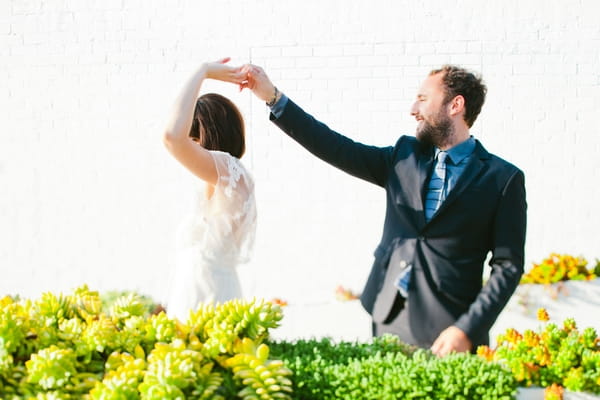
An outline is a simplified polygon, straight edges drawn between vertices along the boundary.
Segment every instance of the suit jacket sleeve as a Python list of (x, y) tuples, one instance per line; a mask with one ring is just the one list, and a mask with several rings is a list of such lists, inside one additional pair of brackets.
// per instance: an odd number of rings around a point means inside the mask
[(392, 160), (393, 147), (379, 147), (365, 145), (354, 141), (334, 131), (305, 112), (289, 99), (280, 117), (276, 118), (272, 113), (270, 117), (271, 121), (310, 152), (324, 161), (352, 175), (381, 186), (385, 185)]
[(502, 191), (494, 220), (492, 257), (490, 264), (492, 271), (489, 279), (467, 312), (458, 319), (455, 325), (461, 329), (471, 338), (478, 338), (487, 333), (514, 292), (519, 282), (523, 272), (525, 235), (526, 229), (526, 206), (524, 176), (520, 170), (516, 170), (508, 180)]

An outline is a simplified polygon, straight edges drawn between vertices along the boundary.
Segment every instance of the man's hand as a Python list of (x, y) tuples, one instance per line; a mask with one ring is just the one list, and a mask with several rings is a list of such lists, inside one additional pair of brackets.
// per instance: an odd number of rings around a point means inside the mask
[(246, 73), (246, 81), (240, 85), (240, 90), (248, 88), (260, 99), (265, 102), (269, 102), (272, 101), (275, 93), (275, 87), (261, 67), (250, 64), (242, 66), (242, 71)]
[(472, 342), (462, 330), (454, 326), (450, 326), (440, 333), (440, 334), (431, 347), (431, 351), (438, 356), (442, 357), (452, 352), (467, 352), (471, 350), (472, 346)]

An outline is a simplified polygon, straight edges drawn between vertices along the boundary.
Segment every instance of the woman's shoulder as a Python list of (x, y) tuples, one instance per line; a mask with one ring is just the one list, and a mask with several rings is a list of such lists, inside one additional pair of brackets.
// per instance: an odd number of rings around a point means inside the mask
[(213, 150), (209, 150), (215, 161), (220, 181), (225, 181), (229, 184), (226, 185), (235, 187), (237, 182), (244, 181), (247, 188), (252, 188), (254, 184), (253, 178), (251, 174), (240, 159), (226, 152)]
[(238, 158), (232, 155), (227, 152), (216, 150), (208, 150), (209, 152), (215, 159), (235, 162), (241, 164), (241, 160)]
[(240, 159), (226, 152), (215, 150), (209, 150), (209, 151), (215, 160), (216, 163), (221, 163), (225, 165), (229, 168), (239, 168), (245, 171), (243, 172), (248, 172), (248, 170)]

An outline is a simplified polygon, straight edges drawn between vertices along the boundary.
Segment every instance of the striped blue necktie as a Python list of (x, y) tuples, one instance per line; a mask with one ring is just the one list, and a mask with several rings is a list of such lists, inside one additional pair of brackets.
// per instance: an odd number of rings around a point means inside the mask
[(437, 161), (429, 183), (425, 203), (425, 216), (427, 221), (430, 220), (446, 197), (446, 167), (447, 153), (443, 151), (440, 151), (437, 156)]
[[(445, 198), (447, 190), (446, 185), (446, 169), (447, 153), (441, 150), (437, 155), (437, 161), (428, 186), (425, 203), (425, 216), (427, 221), (429, 222)], [(412, 265), (407, 265), (399, 274), (396, 278), (395, 284), (401, 296), (408, 299), (408, 292), (412, 269)]]

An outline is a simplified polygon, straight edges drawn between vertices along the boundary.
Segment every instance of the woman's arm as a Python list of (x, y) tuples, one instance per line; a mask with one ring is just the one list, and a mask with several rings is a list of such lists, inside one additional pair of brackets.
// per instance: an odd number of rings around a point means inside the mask
[(194, 73), (182, 90), (174, 105), (173, 113), (165, 129), (163, 141), (170, 153), (185, 167), (196, 176), (210, 184), (216, 184), (218, 177), (217, 171), (212, 157), (208, 151), (190, 138), (189, 133), (192, 125), (196, 103), (201, 86), (204, 79), (213, 79), (240, 84), (244, 81), (246, 73), (242, 73), (240, 68), (230, 67), (224, 64), (230, 61), (228, 57), (217, 62), (205, 63)]

